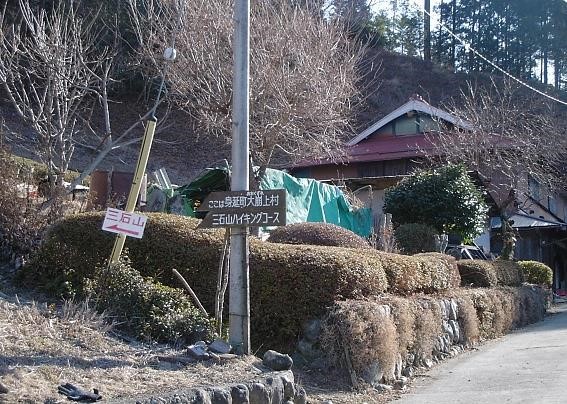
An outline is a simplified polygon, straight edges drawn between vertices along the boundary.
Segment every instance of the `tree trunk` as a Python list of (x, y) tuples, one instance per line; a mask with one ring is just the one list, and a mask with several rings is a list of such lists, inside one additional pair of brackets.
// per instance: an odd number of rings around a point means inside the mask
[(424, 13), (424, 60), (431, 61), (431, 38), (430, 15), (431, 9), (430, 4), (430, 0), (424, 0), (424, 8), (425, 12)]

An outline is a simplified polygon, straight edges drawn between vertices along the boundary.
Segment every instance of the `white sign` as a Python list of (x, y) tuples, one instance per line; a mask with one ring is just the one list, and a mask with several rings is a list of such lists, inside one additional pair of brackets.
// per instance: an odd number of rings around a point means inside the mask
[(146, 222), (147, 222), (147, 217), (143, 215), (133, 213), (129, 213), (124, 211), (112, 208), (108, 208), (106, 212), (105, 218), (103, 223), (102, 230), (137, 238), (142, 238)]

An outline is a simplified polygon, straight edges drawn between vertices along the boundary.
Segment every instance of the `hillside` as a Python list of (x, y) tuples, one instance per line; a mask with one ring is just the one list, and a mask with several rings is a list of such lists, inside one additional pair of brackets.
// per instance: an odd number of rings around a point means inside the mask
[[(355, 112), (352, 121), (352, 135), (390, 112), (408, 100), (411, 95), (418, 94), (432, 105), (441, 107), (453, 99), (458, 100), (462, 91), (466, 90), (469, 82), (480, 87), (490, 85), (490, 76), (483, 74), (470, 75), (463, 73), (456, 73), (429, 62), (375, 48), (369, 48), (360, 69), (362, 78), (359, 84), (361, 97), (355, 107)], [(230, 156), (230, 145), (213, 138), (200, 137), (198, 133), (193, 132), (190, 117), (183, 112), (177, 111), (171, 114), (165, 122), (158, 122), (158, 127), (163, 129), (153, 147), (148, 166), (149, 170), (165, 167), (174, 183), (183, 183), (195, 176), (202, 169)], [(5, 95), (0, 91), (0, 115), (13, 133), (5, 135), (5, 143), (9, 144), (15, 154), (34, 158), (33, 148), (34, 138), (33, 132), (22, 123), (7, 101)], [(113, 133), (118, 134), (145, 112), (139, 94), (118, 94), (118, 101), (111, 106)], [(131, 171), (137, 159), (138, 143), (113, 152), (104, 160), (98, 169), (121, 171)], [(85, 167), (93, 156), (93, 151), (77, 145), (71, 167), (79, 171)], [(96, 117), (90, 123), (96, 125)]]

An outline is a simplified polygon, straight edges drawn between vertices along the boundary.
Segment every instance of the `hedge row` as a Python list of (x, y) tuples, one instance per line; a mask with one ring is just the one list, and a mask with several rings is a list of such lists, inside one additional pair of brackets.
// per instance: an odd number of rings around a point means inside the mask
[(331, 360), (341, 367), (347, 366), (343, 363), (345, 349), (349, 351), (351, 364), (356, 374), (366, 378), (369, 371), (379, 369), (384, 372), (384, 381), (391, 382), (395, 379), (395, 367), (421, 366), (436, 356), (447, 356), (438, 352), (438, 340), (447, 334), (448, 321), (446, 307), (448, 300), (455, 303), (457, 319), (460, 331), (457, 341), (451, 343), (471, 346), (484, 339), (492, 339), (507, 333), (512, 329), (543, 320), (547, 296), (544, 289), (537, 287), (523, 286), (518, 288), (508, 287), (500, 287), (488, 289), (458, 289), (445, 294), (434, 296), (417, 295), (406, 297), (387, 295), (368, 301), (351, 300), (338, 302), (330, 309), (322, 324), (322, 331), (320, 339), (321, 347)]
[[(376, 295), (389, 290), (396, 293), (431, 292), (449, 289), (460, 284), (455, 260), (440, 254), (424, 254), (413, 257), (382, 253), (372, 249), (363, 249), (266, 243), (252, 238), (250, 248), (251, 319), (254, 331), (253, 344), (268, 340), (279, 346), (293, 342), (304, 320), (319, 314), (335, 301)], [(175, 268), (184, 276), (209, 312), (213, 312), (218, 266), (223, 244), (223, 232), (216, 230), (196, 230), (199, 220), (190, 218), (156, 213), (150, 215), (143, 239), (127, 239), (126, 247), (133, 266), (143, 276), (149, 276), (166, 285), (180, 287), (178, 280), (172, 274), (171, 269)], [(51, 228), (44, 244), (35, 258), (20, 274), (21, 281), (41, 287), (52, 294), (84, 295), (85, 281), (93, 277), (96, 267), (103, 266), (112, 248), (114, 236), (101, 230), (103, 213), (91, 213), (68, 217)]]
[(337, 246), (351, 248), (372, 248), (367, 240), (349, 230), (334, 224), (326, 223), (304, 222), (306, 223), (295, 223), (279, 227), (272, 231), (267, 241), (274, 243), (315, 245), (324, 246)]
[(373, 253), (379, 257), (386, 274), (388, 280), (390, 292), (398, 294), (409, 294), (417, 292), (430, 293), (454, 288), (460, 286), (460, 278), (456, 262), (454, 258), (444, 254), (436, 253), (426, 253), (409, 256), (373, 251)]
[(462, 286), (486, 287), (503, 286), (519, 286), (523, 281), (522, 269), (517, 262), (497, 259), (493, 261), (477, 260), (461, 260), (457, 262), (458, 268), (460, 274)]

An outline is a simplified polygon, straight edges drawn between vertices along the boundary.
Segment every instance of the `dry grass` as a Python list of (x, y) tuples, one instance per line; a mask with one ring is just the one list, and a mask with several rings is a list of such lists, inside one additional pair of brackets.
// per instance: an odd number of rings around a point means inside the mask
[(0, 293), (0, 380), (9, 390), (8, 395), (0, 395), (0, 402), (43, 402), (48, 399), (59, 400), (56, 387), (62, 383), (69, 382), (87, 389), (98, 388), (105, 399), (150, 394), (199, 385), (216, 385), (245, 381), (257, 376), (252, 370), (252, 364), (258, 359), (253, 356), (224, 363), (206, 362), (187, 366), (163, 359), (182, 353), (178, 350), (162, 345), (145, 345), (137, 343), (126, 343), (112, 336), (112, 329), (101, 315), (97, 314), (85, 303), (75, 304), (70, 301), (58, 306), (31, 302), (23, 302)]

